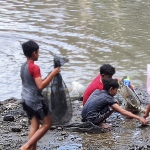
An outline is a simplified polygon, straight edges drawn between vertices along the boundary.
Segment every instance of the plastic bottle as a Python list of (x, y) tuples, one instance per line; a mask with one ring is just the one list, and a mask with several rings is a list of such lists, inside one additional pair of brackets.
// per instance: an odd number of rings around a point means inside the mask
[(128, 75), (127, 78), (123, 80), (123, 83), (129, 87), (130, 87), (130, 79)]

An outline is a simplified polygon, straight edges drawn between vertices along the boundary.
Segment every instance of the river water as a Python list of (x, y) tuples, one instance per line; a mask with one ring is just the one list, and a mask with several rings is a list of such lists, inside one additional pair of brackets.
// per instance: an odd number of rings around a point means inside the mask
[(11, 97), (20, 98), (21, 89), (20, 70), (21, 65), (25, 60), (20, 44), (30, 39), (35, 40), (40, 46), (40, 56), (39, 61), (35, 62), (40, 66), (43, 79), (53, 68), (53, 54), (61, 55), (69, 58), (69, 62), (62, 67), (61, 71), (64, 81), (70, 89), (73, 81), (76, 81), (86, 86), (87, 86), (92, 79), (99, 73), (99, 67), (105, 63), (109, 63), (116, 68), (116, 77), (122, 77), (125, 75), (129, 75), (133, 84), (137, 86), (146, 84), (147, 71), (146, 71), (150, 53), (149, 49), (150, 45), (150, 36), (149, 32), (150, 28), (150, 10), (149, 12), (150, 2), (147, 0), (132, 0), (128, 1), (124, 0), (117, 1), (107, 0), (108, 1), (92, 0), (37, 0), (36, 2), (32, 0), (18, 0), (14, 1), (8, 0), (6, 1), (0, 0), (0, 70), (0, 77), (1, 81), (0, 100), (4, 100)]
[[(30, 39), (35, 40), (40, 46), (40, 56), (39, 61), (35, 62), (40, 66), (43, 79), (53, 68), (53, 55), (55, 54), (64, 56), (69, 58), (69, 62), (64, 65), (61, 69), (61, 73), (64, 80), (69, 89), (73, 88), (71, 82), (76, 81), (86, 86), (99, 72), (99, 67), (105, 63), (109, 63), (116, 68), (116, 72), (115, 76), (120, 78), (126, 75), (129, 75), (133, 85), (137, 86), (146, 85), (147, 71), (147, 64), (149, 64), (150, 49), (150, 36), (149, 32), (150, 28), (150, 4), (149, 0), (96, 0), (23, 0), (5, 0), (0, 0), (0, 80), (1, 78), (0, 84), (1, 88), (0, 93), (0, 100), (2, 101), (11, 97), (21, 98), (21, 93), (20, 66), (26, 60), (21, 49), (21, 43), (25, 42)], [(97, 147), (101, 146), (101, 149), (128, 149), (128, 145), (136, 144), (145, 145), (149, 142), (148, 134), (149, 128), (142, 129), (138, 128), (138, 124), (130, 120), (122, 120), (119, 127), (114, 127), (114, 131), (96, 135), (86, 134), (80, 135), (82, 139), (82, 146), (91, 149), (100, 149)]]

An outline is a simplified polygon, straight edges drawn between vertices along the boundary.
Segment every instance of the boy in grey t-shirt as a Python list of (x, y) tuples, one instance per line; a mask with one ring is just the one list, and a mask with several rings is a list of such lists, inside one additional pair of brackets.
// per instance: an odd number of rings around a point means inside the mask
[(82, 113), (82, 121), (87, 122), (85, 121), (89, 121), (97, 125), (99, 125), (104, 128), (106, 128), (111, 127), (107, 125), (102, 122), (107, 118), (115, 111), (116, 111), (122, 114), (123, 115), (133, 118), (134, 118), (140, 121), (144, 124), (148, 123), (147, 122), (147, 120), (145, 118), (137, 116), (132, 113), (128, 111), (127, 111), (119, 106), (117, 102), (114, 98), (113, 96), (115, 96), (119, 87), (119, 85), (116, 79), (113, 79), (109, 78), (104, 81), (104, 90), (100, 91), (101, 90), (96, 90), (91, 94), (83, 108)]
[[(39, 56), (39, 45), (35, 42), (31, 40), (28, 41), (22, 44), (22, 46), (23, 52), (26, 57), (26, 62), (22, 64), (21, 69), (22, 90), (22, 94), (21, 92), (22, 97), (23, 107), (27, 114), (28, 119), (30, 120), (30, 123), (29, 140), (19, 149), (24, 150), (35, 150), (37, 146), (37, 141), (44, 136), (44, 134), (48, 131), (52, 124), (52, 120), (49, 111), (48, 106), (45, 104), (44, 99), (42, 95), (42, 91), (52, 80), (54, 76), (60, 72), (60, 68), (59, 67), (54, 69), (45, 79), (42, 79), (39, 66), (37, 66), (34, 62), (38, 60)], [(40, 127), (40, 120), (42, 121), (42, 125)]]

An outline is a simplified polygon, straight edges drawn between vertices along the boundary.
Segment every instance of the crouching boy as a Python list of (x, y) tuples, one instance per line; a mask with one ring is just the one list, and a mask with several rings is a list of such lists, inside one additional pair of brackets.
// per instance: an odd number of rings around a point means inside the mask
[(87, 122), (85, 121), (89, 121), (93, 123), (102, 127), (103, 128), (109, 128), (110, 126), (104, 123), (103, 122), (115, 111), (121, 113), (122, 115), (137, 119), (138, 120), (144, 124), (148, 123), (146, 122), (148, 121), (144, 118), (136, 115), (120, 107), (117, 102), (114, 98), (113, 96), (115, 96), (119, 87), (119, 85), (116, 79), (113, 79), (109, 78), (104, 81), (104, 90), (101, 91), (97, 89), (91, 94), (84, 106), (82, 112), (82, 121)]

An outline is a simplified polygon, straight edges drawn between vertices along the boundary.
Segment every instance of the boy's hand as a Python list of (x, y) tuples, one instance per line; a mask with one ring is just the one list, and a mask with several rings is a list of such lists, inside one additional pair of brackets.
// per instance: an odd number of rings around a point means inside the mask
[(144, 116), (142, 117), (146, 118), (150, 115), (148, 114), (144, 114)]
[(122, 80), (118, 78), (113, 78), (115, 79), (120, 83)]
[(59, 73), (60, 71), (60, 67), (55, 68), (52, 72), (54, 76), (55, 75)]
[(143, 117), (140, 117), (139, 119), (140, 123), (141, 121), (143, 125), (145, 125), (149, 122)]

